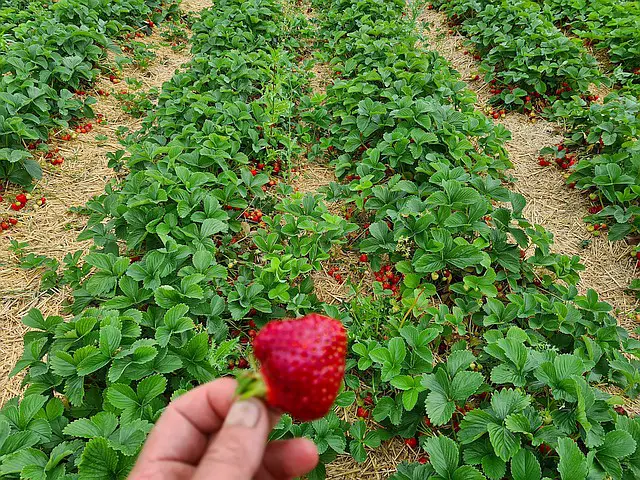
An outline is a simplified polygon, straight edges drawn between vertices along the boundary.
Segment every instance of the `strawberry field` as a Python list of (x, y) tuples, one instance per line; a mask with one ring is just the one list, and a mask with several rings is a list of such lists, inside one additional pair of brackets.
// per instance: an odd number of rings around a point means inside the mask
[[(278, 0), (220, 0), (189, 11), (182, 5), (151, 0), (13, 0), (0, 11), (0, 83), (1, 273), (27, 270), (37, 281), (26, 301), (0, 318), (6, 328), (22, 319), (20, 355), (6, 372), (14, 381), (0, 411), (0, 475), (4, 478), (126, 479), (149, 431), (170, 401), (205, 382), (245, 370), (253, 360), (253, 339), (268, 322), (317, 312), (340, 320), (348, 332), (346, 375), (331, 414), (303, 424), (285, 415), (272, 432), (272, 439), (306, 436), (317, 444), (321, 461), (308, 478), (477, 479), (632, 479), (640, 477), (640, 421), (635, 415), (640, 383), (637, 334), (640, 257), (640, 12), (637, 1), (439, 0), (431, 4), (398, 0), (313, 0), (311, 4)], [(526, 190), (514, 188), (511, 134), (500, 119), (554, 125), (562, 141), (549, 141), (535, 155), (534, 166), (557, 179), (558, 190), (582, 199), (580, 244), (600, 242), (624, 252), (615, 260), (632, 279), (622, 285), (630, 306), (623, 310), (600, 298), (608, 293), (584, 280), (585, 258), (560, 250), (545, 223), (529, 221)], [(48, 178), (69, 176), (67, 149), (112, 121), (113, 139), (97, 139), (110, 174), (86, 201), (70, 204), (55, 222), (82, 221), (74, 242), (55, 254), (29, 247), (29, 236), (52, 211)], [(437, 10), (447, 24), (437, 35), (460, 38), (475, 70), (465, 79), (423, 32), (422, 13)], [(122, 73), (152, 71), (156, 53), (146, 38), (152, 36), (172, 51), (183, 51), (185, 62), (156, 87), (144, 88), (145, 76)], [(319, 188), (303, 186), (305, 175), (321, 166), (326, 174)], [(107, 95), (127, 121), (100, 109)], [(483, 108), (473, 87), (481, 84), (489, 101)], [(56, 309), (41, 306), (56, 298)]]

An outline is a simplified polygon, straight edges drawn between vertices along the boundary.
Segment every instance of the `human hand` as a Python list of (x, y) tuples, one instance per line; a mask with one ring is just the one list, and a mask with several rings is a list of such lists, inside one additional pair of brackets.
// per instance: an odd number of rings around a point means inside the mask
[(312, 470), (318, 462), (318, 451), (311, 440), (300, 438), (267, 443), (268, 435), (279, 419), (279, 415), (268, 410), (262, 401), (255, 399), (235, 402), (236, 380), (223, 378), (198, 387), (170, 403), (151, 432), (130, 475), (128, 480), (201, 480), (205, 479), (226, 480), (282, 480), (303, 475)]

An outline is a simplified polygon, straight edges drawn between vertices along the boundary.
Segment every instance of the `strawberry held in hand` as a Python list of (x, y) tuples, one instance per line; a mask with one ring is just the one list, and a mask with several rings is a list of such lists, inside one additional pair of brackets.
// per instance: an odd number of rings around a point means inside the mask
[(345, 329), (340, 321), (317, 314), (311, 314), (294, 320), (274, 321), (266, 325), (257, 335), (253, 343), (254, 353), (261, 365), (259, 374), (248, 374), (239, 379), (238, 394), (243, 398), (254, 396), (264, 396), (268, 405), (273, 408), (287, 412), (299, 421), (309, 421), (323, 417), (329, 412), (339, 391), (344, 376), (347, 341)]

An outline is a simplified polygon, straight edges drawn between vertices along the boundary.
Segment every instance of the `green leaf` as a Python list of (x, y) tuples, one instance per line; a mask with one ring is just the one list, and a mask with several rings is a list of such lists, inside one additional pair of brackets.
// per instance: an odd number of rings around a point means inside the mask
[(489, 423), (487, 426), (491, 443), (497, 456), (506, 462), (520, 449), (520, 439), (505, 427), (494, 423)]
[(453, 401), (449, 401), (446, 396), (439, 392), (432, 391), (428, 395), (425, 402), (425, 405), (427, 413), (431, 422), (436, 426), (442, 425), (446, 423), (451, 419), (455, 409), (455, 404)]
[(137, 389), (137, 397), (140, 404), (143, 405), (149, 404), (154, 398), (164, 393), (167, 383), (166, 378), (161, 375), (155, 375), (146, 378), (139, 382)]
[(453, 440), (443, 436), (428, 438), (424, 443), (424, 447), (429, 455), (430, 462), (434, 469), (441, 477), (446, 478), (452, 477), (458, 466), (459, 462), (459, 451), (457, 445)]
[(78, 468), (79, 477), (88, 480), (114, 480), (125, 479), (132, 465), (133, 464), (121, 463), (117, 452), (109, 446), (107, 440), (103, 438), (94, 438), (88, 442), (82, 454)]
[(493, 416), (481, 409), (475, 409), (466, 414), (460, 424), (461, 429), (458, 438), (464, 444), (470, 443), (476, 440), (486, 433), (488, 424), (497, 421)]
[(394, 378), (390, 382), (392, 386), (401, 390), (408, 390), (415, 387), (415, 383), (413, 377), (406, 375), (401, 375)]
[(504, 389), (493, 394), (491, 400), (491, 405), (497, 417), (503, 421), (508, 415), (522, 411), (530, 404), (530, 398), (515, 390), (509, 389)]
[(575, 442), (569, 438), (565, 437), (558, 439), (558, 444), (557, 451), (560, 458), (558, 466), (558, 471), (560, 474), (562, 480), (583, 480), (587, 478), (588, 470), (587, 462), (585, 457)]
[(471, 466), (466, 465), (458, 468), (454, 473), (451, 478), (451, 480), (485, 480), (485, 477), (475, 468)]
[(621, 430), (616, 430), (607, 433), (604, 439), (604, 443), (598, 450), (596, 456), (597, 457), (604, 455), (619, 459), (632, 454), (636, 448), (636, 443), (632, 436), (628, 432)]
[(537, 459), (531, 451), (524, 449), (520, 449), (513, 457), (511, 461), (511, 473), (513, 477), (513, 480), (540, 480), (542, 475), (541, 468)]
[(138, 405), (138, 397), (130, 386), (123, 384), (112, 384), (107, 390), (107, 400), (115, 407), (122, 410), (135, 407)]
[(419, 394), (419, 390), (416, 388), (408, 390), (403, 392), (402, 397), (403, 405), (406, 411), (411, 411), (415, 406), (418, 400)]
[(27, 448), (5, 456), (0, 467), (0, 475), (18, 474), (23, 471), (24, 468), (31, 465), (36, 465), (42, 468), (48, 463), (48, 457), (44, 453), (38, 450), (30, 448)]
[(86, 418), (79, 419), (67, 425), (64, 429), (64, 433), (67, 435), (90, 439), (96, 437), (104, 437), (106, 438), (116, 430), (118, 423), (117, 417), (113, 413), (107, 412), (100, 412), (90, 419)]
[(101, 352), (95, 352), (94, 354), (87, 357), (80, 361), (77, 367), (77, 374), (80, 376), (85, 376), (90, 374), (98, 370), (108, 364), (110, 360), (109, 356)]
[(484, 380), (483, 376), (479, 372), (465, 371), (459, 371), (455, 376), (451, 384), (451, 396), (458, 401), (466, 401), (471, 395), (475, 394), (478, 389), (482, 384)]
[(494, 480), (499, 480), (505, 477), (506, 469), (506, 464), (503, 460), (492, 454), (490, 455), (486, 455), (482, 458), (481, 462), (484, 473), (489, 479)]
[(100, 337), (99, 344), (101, 352), (110, 357), (112, 357), (115, 353), (119, 347), (122, 339), (122, 334), (120, 330), (114, 326), (110, 325), (105, 325), (100, 330)]
[(447, 372), (449, 373), (450, 377), (454, 377), (458, 371), (463, 370), (467, 370), (472, 362), (476, 361), (476, 358), (470, 351), (466, 350), (457, 350), (452, 352), (447, 359)]
[(349, 444), (349, 449), (351, 454), (353, 458), (357, 463), (361, 463), (365, 461), (367, 457), (366, 451), (363, 444), (358, 440), (352, 440)]
[(129, 422), (125, 422), (116, 432), (109, 436), (108, 440), (110, 446), (128, 456), (135, 455), (145, 440), (148, 433), (152, 427), (152, 423), (138, 419), (137, 419)]

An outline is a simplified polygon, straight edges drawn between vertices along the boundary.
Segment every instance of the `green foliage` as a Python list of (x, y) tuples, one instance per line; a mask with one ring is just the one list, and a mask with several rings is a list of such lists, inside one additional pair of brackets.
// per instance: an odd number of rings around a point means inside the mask
[(550, 9), (555, 18), (562, 22), (565, 28), (570, 29), (572, 33), (585, 40), (590, 44), (595, 44), (595, 48), (605, 50), (612, 62), (621, 65), (629, 72), (640, 67), (640, 39), (636, 34), (640, 26), (640, 4), (635, 0), (616, 1), (610, 0), (598, 0), (594, 1), (578, 0), (544, 0), (543, 4)]

